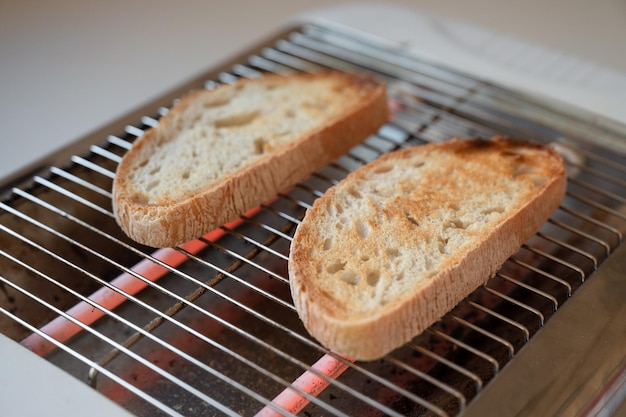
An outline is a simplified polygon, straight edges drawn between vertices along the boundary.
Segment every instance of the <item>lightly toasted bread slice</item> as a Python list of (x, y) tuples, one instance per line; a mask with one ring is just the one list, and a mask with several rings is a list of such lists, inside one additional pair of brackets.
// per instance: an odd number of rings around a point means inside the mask
[(203, 235), (273, 197), (279, 192), (303, 179), (312, 172), (334, 160), (375, 132), (387, 120), (388, 114), (385, 86), (368, 78), (331, 71), (311, 74), (279, 75), (269, 74), (256, 79), (245, 79), (210, 90), (196, 91), (184, 97), (152, 128), (136, 141), (118, 166), (113, 186), (113, 209), (117, 222), (128, 236), (140, 243), (154, 247), (174, 246)]
[(555, 150), (538, 144), (501, 137), (489, 139), (455, 139), (448, 142), (412, 147), (387, 154), (353, 172), (315, 201), (296, 231), (291, 246), (288, 270), (293, 301), (306, 329), (327, 348), (357, 360), (375, 360), (409, 341), (440, 318), (485, 281), (539, 229), (559, 206), (566, 191), (566, 177), (563, 159)]

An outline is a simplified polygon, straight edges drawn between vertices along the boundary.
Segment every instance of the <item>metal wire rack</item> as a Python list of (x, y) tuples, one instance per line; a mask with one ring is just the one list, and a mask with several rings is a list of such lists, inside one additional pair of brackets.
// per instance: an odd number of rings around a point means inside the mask
[[(366, 141), (335, 162), (243, 216), (197, 240), (174, 248), (155, 250), (132, 243), (118, 228), (111, 210), (111, 187), (117, 165), (134, 140), (166, 114), (172, 101), (159, 103), (121, 131), (113, 131), (56, 164), (18, 182), (5, 184), (0, 208), (0, 331), (80, 379), (137, 415), (442, 415), (458, 415), (483, 390), (620, 245), (626, 225), (626, 127), (586, 115), (570, 107), (525, 96), (409, 56), (366, 38), (319, 25), (305, 25), (283, 34), (221, 72), (212, 72), (189, 88), (208, 88), (243, 77), (258, 77), (267, 72), (315, 71), (326, 68), (371, 74), (387, 83), (394, 118)], [(566, 199), (550, 220), (485, 284), (424, 333), (381, 360), (369, 363), (353, 362), (323, 348), (303, 329), (291, 301), (286, 267), (291, 236), (313, 201), (352, 170), (394, 149), (468, 136), (488, 137), (501, 133), (552, 144), (567, 157), (569, 182)]]

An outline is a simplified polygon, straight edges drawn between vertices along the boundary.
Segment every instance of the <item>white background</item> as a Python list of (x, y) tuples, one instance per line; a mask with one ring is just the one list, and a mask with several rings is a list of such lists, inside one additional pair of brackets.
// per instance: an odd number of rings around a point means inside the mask
[[(96, 129), (183, 82), (211, 68), (282, 28), (295, 16), (307, 10), (348, 3), (328, 0), (304, 1), (271, 0), (267, 1), (139, 1), (117, 0), (102, 1), (60, 0), (52, 2), (30, 0), (22, 1), (0, 0), (0, 179), (38, 158)], [(479, 0), (465, 1), (397, 0), (384, 3), (409, 6), (421, 11), (433, 12), (532, 42), (626, 73), (626, 0)]]

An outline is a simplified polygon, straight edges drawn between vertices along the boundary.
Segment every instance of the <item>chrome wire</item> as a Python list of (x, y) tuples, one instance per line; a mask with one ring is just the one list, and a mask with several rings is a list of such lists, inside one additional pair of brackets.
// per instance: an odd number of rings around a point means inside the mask
[[(372, 74), (387, 82), (390, 95), (398, 106), (395, 118), (359, 146), (297, 186), (279, 193), (276, 200), (291, 207), (283, 210), (274, 201), (261, 205), (261, 211), (285, 222), (284, 228), (264, 223), (262, 216), (242, 216), (243, 227), (222, 227), (225, 236), (252, 247), (242, 254), (221, 241), (202, 240), (207, 248), (220, 252), (234, 262), (251, 268), (286, 286), (289, 277), (255, 260), (260, 254), (285, 266), (289, 254), (273, 246), (277, 241), (289, 245), (293, 231), (312, 202), (354, 169), (392, 150), (433, 142), (440, 142), (456, 136), (489, 136), (500, 133), (528, 136), (547, 144), (563, 140), (576, 146), (582, 161), (568, 161), (568, 169), (573, 169), (566, 200), (547, 224), (557, 231), (541, 231), (536, 235), (542, 244), (527, 242), (522, 249), (566, 268), (580, 284), (588, 278), (585, 268), (544, 248), (543, 243), (588, 260), (593, 271), (622, 241), (625, 220), (626, 166), (603, 154), (577, 130), (561, 131), (572, 119), (568, 115), (529, 102), (526, 97), (452, 71), (415, 60), (372, 40), (317, 25), (307, 25), (249, 56), (246, 63), (237, 64), (204, 82), (204, 88), (214, 88), (221, 83), (232, 83), (240, 77), (255, 78), (266, 72), (287, 73), (328, 69)], [(94, 232), (104, 243), (149, 261), (192, 284), (200, 291), (209, 293), (278, 331), (285, 337), (320, 355), (330, 355), (352, 373), (388, 389), (440, 416), (449, 415), (442, 407), (360, 364), (351, 362), (331, 352), (301, 332), (279, 322), (189, 274), (116, 237), (27, 190), (14, 187), (13, 196), (49, 211), (80, 230)], [(4, 212), (64, 241), (75, 250), (98, 259), (139, 280), (181, 306), (211, 319), (268, 353), (324, 380), (330, 388), (390, 416), (402, 413), (364, 394), (348, 380), (331, 378), (304, 361), (159, 284), (145, 278), (128, 267), (35, 218), (2, 201)], [(512, 274), (501, 272), (474, 293), (478, 296), (464, 300), (464, 306), (511, 327), (526, 343), (562, 303), (555, 295)], [(252, 370), (334, 415), (347, 415), (340, 408), (293, 386), (292, 382), (187, 325), (69, 261), (55, 251), (3, 224), (0, 228), (5, 234), (68, 266), (102, 286), (120, 293), (130, 302), (226, 354)], [(116, 313), (101, 306), (2, 249), (1, 256), (57, 286), (144, 337), (231, 386), (252, 399), (279, 412), (290, 414), (269, 399)], [(72, 164), (111, 181), (116, 175), (111, 166), (119, 163), (136, 138), (159, 123), (158, 117), (168, 113), (169, 107), (159, 106), (152, 116), (144, 115), (136, 126), (128, 124), (120, 134), (111, 133), (104, 144), (91, 146), (88, 153), (69, 157)], [(114, 341), (31, 292), (21, 288), (8, 277), (0, 276), (0, 283), (35, 300), (128, 357), (174, 383), (226, 414), (235, 415), (234, 411), (135, 353), (132, 348)], [(34, 186), (62, 195), (78, 206), (86, 207), (112, 221), (113, 211), (57, 183), (57, 177), (110, 200), (111, 192), (73, 172), (72, 167), (50, 167), (50, 176), (40, 175), (33, 177)], [(167, 414), (180, 414), (112, 372), (50, 336), (1, 306), (0, 312)], [(276, 307), (295, 315), (294, 304), (239, 275), (236, 268), (222, 267), (198, 254), (176, 248), (189, 262), (254, 292)], [(456, 388), (390, 354), (380, 363), (408, 372), (454, 398), (461, 411), (471, 399)], [(509, 360), (514, 356), (519, 345), (478, 322), (453, 312), (442, 319), (484, 336), (505, 349)], [(473, 381), (477, 393), (489, 381), (416, 340), (406, 346)], [(481, 358), (496, 376), (504, 364), (495, 357), (435, 326), (424, 333)], [(576, 289), (576, 285), (538, 264), (513, 256), (506, 265), (521, 268), (558, 285), (568, 298)], [(503, 312), (481, 299), (480, 294), (499, 303), (516, 306), (534, 318), (532, 324)], [(502, 283), (531, 293), (550, 307), (538, 307), (499, 288)], [(600, 248), (595, 251), (559, 236), (562, 231)], [(250, 227), (272, 236), (264, 241), (246, 232)], [(554, 126), (546, 122), (546, 111), (554, 119)], [(598, 188), (593, 181), (607, 183), (607, 189)], [(586, 227), (569, 224), (570, 218)], [(608, 238), (593, 233), (603, 231)], [(109, 162), (100, 166), (99, 159)]]

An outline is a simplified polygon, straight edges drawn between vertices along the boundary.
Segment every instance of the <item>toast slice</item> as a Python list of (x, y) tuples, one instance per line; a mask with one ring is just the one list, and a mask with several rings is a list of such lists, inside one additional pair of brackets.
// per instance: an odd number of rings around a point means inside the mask
[(387, 119), (388, 113), (385, 86), (373, 80), (337, 72), (328, 71), (312, 74), (282, 75), (266, 75), (257, 79), (246, 79), (211, 90), (198, 91), (182, 98), (157, 125), (137, 140), (118, 166), (113, 186), (113, 210), (118, 223), (127, 235), (139, 243), (154, 247), (170, 247), (201, 236), (276, 195), (280, 191), (303, 179), (312, 172), (337, 158), (375, 132)]
[(555, 150), (538, 144), (501, 137), (489, 139), (456, 139), (440, 144), (431, 144), (404, 149), (387, 154), (353, 172), (316, 201), (297, 229), (291, 245), (289, 268), (291, 291), (296, 309), (309, 333), (326, 347), (356, 360), (374, 360), (409, 341), (440, 318), (485, 281), (536, 232), (559, 206), (566, 191), (566, 177), (563, 159)]

